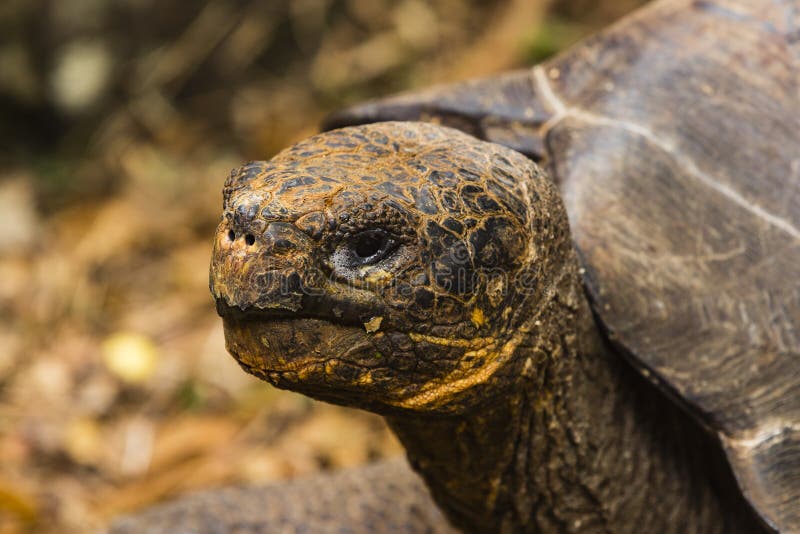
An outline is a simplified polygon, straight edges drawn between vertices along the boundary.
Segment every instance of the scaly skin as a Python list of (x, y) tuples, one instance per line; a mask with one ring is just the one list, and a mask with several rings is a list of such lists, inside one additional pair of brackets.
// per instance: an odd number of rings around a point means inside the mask
[(433, 504), (423, 484), (400, 458), (363, 467), (270, 485), (217, 489), (193, 494), (177, 501), (151, 508), (133, 516), (116, 518), (108, 534), (309, 534), (377, 534), (446, 534), (454, 531)]
[(421, 123), (381, 123), (329, 132), (301, 142), (267, 162), (252, 163), (233, 172), (224, 190), (224, 213), (215, 238), (210, 284), (224, 322), (228, 349), (246, 370), (276, 385), (332, 402), (384, 413), (438, 503), (456, 526), (470, 531), (591, 532), (752, 532), (758, 528), (736, 493), (717, 446), (678, 409), (641, 380), (603, 341), (586, 302), (564, 209), (554, 185), (523, 155), (447, 128)]

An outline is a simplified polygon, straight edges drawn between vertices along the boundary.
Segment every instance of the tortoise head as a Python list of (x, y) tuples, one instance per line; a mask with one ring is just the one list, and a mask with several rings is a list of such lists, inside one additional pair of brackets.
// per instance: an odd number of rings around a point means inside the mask
[(553, 185), (527, 157), (501, 146), (484, 142), (452, 129), (423, 123), (389, 122), (341, 129), (318, 135), (287, 149), (268, 162), (253, 162), (233, 171), (224, 188), (224, 212), (215, 236), (210, 285), (225, 326), (226, 347), (246, 370), (280, 387), (298, 391), (319, 399), (385, 413), (397, 412), (458, 413), (491, 396), (512, 375), (535, 370), (536, 361), (513, 358), (519, 344), (541, 326), (536, 308), (548, 299), (572, 252), (564, 210)]

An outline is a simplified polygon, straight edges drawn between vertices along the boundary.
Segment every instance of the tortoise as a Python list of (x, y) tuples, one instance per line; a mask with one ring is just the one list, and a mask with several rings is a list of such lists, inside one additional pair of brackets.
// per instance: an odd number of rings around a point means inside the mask
[(632, 531), (707, 532), (800, 531), (800, 15), (797, 1), (663, 0), (652, 4), (598, 35), (536, 68), (356, 105), (329, 118), (326, 132), (299, 143), (266, 162), (253, 162), (233, 171), (224, 188), (224, 212), (215, 236), (210, 285), (225, 326), (227, 348), (244, 369), (281, 388), (383, 414), (441, 508), (456, 527), (473, 531)]
[(227, 348), (245, 370), (269, 382), (329, 402), (366, 409), (383, 415), (406, 449), (409, 461), (452, 524), (465, 531), (594, 532), (800, 532), (800, 61), (800, 6), (796, 0), (659, 0), (541, 65), (494, 77), (438, 87), (356, 105), (328, 118), (323, 133), (294, 145), (267, 162), (253, 162), (233, 171), (225, 184), (223, 214), (215, 236), (209, 284), (225, 328)]

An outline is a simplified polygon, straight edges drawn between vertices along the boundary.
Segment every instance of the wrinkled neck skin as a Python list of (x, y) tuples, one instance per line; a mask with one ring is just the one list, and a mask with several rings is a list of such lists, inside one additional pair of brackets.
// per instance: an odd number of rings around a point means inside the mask
[(760, 528), (736, 492), (735, 484), (711, 438), (608, 348), (598, 330), (576, 275), (572, 284), (562, 288), (542, 318), (551, 322), (517, 348), (516, 359), (537, 361), (535, 372), (521, 372), (506, 378), (506, 391), (464, 415), (447, 417), (393, 416), (387, 420), (406, 448), (412, 465), (424, 477), (436, 500), (457, 528), (472, 532), (650, 532), (669, 533), (758, 532)]

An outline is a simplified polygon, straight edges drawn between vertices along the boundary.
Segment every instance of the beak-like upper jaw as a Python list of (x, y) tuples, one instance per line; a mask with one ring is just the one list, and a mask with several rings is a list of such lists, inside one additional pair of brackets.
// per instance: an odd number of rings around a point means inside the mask
[(265, 321), (278, 319), (317, 318), (345, 325), (361, 325), (384, 309), (385, 305), (380, 297), (371, 291), (335, 280), (324, 268), (322, 259), (315, 254), (317, 248), (308, 236), (290, 223), (270, 222), (261, 233), (237, 228), (223, 221), (216, 231), (210, 273), (210, 290), (217, 304), (217, 311), (223, 317)]
[(224, 219), (218, 227), (215, 236), (210, 273), (210, 288), (213, 296), (224, 308), (238, 308), (243, 311), (254, 309), (271, 310), (283, 313), (300, 312), (305, 295), (320, 291), (322, 282), (314, 264), (312, 256), (313, 247), (310, 238), (290, 223), (280, 222), (269, 222), (263, 230), (252, 227), (231, 224)]

